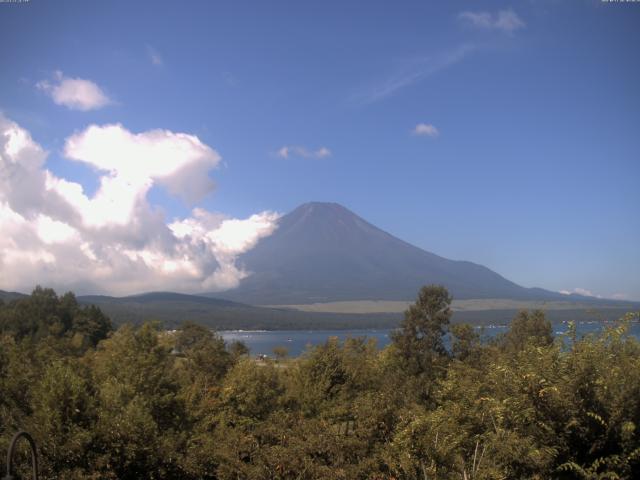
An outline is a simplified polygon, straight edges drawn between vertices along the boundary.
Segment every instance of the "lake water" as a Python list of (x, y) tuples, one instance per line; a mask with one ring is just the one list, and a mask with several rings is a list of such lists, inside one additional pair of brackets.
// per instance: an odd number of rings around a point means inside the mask
[[(304, 331), (298, 330), (276, 331), (245, 331), (239, 330), (218, 332), (228, 342), (243, 341), (250, 350), (251, 355), (262, 355), (273, 356), (273, 348), (281, 346), (286, 347), (290, 356), (295, 357), (303, 353), (307, 347), (321, 344), (331, 337), (337, 337), (341, 340), (351, 337), (363, 337), (376, 339), (378, 347), (382, 348), (389, 344), (391, 329), (368, 330), (322, 330)], [(577, 322), (577, 334), (580, 336), (601, 331), (606, 326), (615, 325), (609, 322)], [(508, 326), (486, 326), (482, 327), (476, 327), (485, 339), (493, 337), (508, 330)], [(558, 336), (567, 330), (567, 323), (553, 324), (554, 333)], [(631, 326), (630, 333), (640, 339), (640, 323), (634, 322)]]

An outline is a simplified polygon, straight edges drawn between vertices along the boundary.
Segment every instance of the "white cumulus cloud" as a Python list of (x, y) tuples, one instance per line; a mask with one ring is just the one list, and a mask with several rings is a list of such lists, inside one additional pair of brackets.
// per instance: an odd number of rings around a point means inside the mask
[(271, 234), (276, 228), (279, 214), (268, 211), (253, 215), (246, 219), (235, 219), (222, 217), (200, 209), (195, 209), (192, 213), (192, 217), (172, 223), (169, 227), (177, 238), (181, 238), (182, 243), (191, 245), (195, 248), (204, 246), (214, 252), (219, 267), (203, 280), (203, 288), (227, 289), (237, 286), (240, 280), (250, 273), (236, 267), (235, 260), (238, 255), (249, 250), (255, 246), (260, 239)]
[(195, 203), (213, 190), (215, 184), (208, 176), (208, 171), (217, 166), (220, 160), (219, 154), (199, 140), (196, 136), (164, 130), (154, 130), (136, 134), (130, 132), (119, 124), (100, 126), (93, 125), (67, 139), (65, 146), (65, 154), (68, 158), (84, 162), (100, 170), (108, 172), (108, 176), (103, 177), (102, 189), (121, 189), (119, 198), (127, 198), (127, 189), (133, 194), (138, 190), (147, 190), (155, 181), (166, 186), (171, 193), (179, 196), (190, 203)]
[(54, 77), (53, 81), (43, 80), (36, 84), (37, 88), (48, 94), (56, 104), (65, 106), (70, 109), (77, 110), (86, 111), (99, 109), (113, 103), (104, 91), (95, 83), (87, 79), (66, 77), (61, 71), (56, 71)]
[(283, 158), (297, 157), (302, 158), (323, 158), (331, 156), (332, 152), (326, 147), (321, 147), (315, 150), (309, 149), (303, 146), (289, 145), (291, 146), (283, 146), (276, 152), (276, 156)]
[(413, 134), (419, 136), (426, 136), (434, 138), (440, 135), (439, 130), (435, 126), (431, 124), (419, 123), (414, 128), (412, 131)]
[(459, 14), (457, 18), (475, 27), (488, 30), (499, 30), (507, 33), (511, 33), (526, 26), (524, 22), (511, 8), (505, 10), (501, 10), (494, 14), (487, 12), (476, 12), (466, 11)]
[(45, 168), (47, 154), (32, 138), (29, 133), (14, 122), (0, 115), (0, 272), (0, 289), (28, 291), (37, 283), (84, 293), (128, 294), (154, 290), (170, 290), (187, 292), (218, 291), (234, 287), (249, 274), (236, 266), (236, 257), (255, 246), (260, 239), (271, 234), (277, 226), (278, 213), (265, 211), (243, 219), (230, 218), (223, 214), (194, 208), (191, 215), (168, 223), (160, 209), (148, 202), (147, 195), (154, 183), (163, 186), (170, 192), (189, 200), (200, 199), (214, 187), (207, 173), (220, 162), (220, 156), (195, 136), (163, 130), (133, 133), (120, 125), (92, 126), (69, 137), (65, 144), (64, 154), (70, 159), (92, 165), (99, 177), (99, 189), (90, 197), (80, 184), (57, 176)]

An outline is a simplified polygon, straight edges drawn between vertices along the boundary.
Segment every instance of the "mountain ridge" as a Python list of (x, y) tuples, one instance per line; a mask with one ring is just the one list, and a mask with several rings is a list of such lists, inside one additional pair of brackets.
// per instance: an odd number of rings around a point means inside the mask
[[(300, 310), (293, 307), (273, 306), (254, 306), (215, 298), (171, 292), (148, 292), (124, 297), (115, 297), (104, 295), (79, 295), (76, 300), (83, 305), (96, 305), (117, 325), (125, 323), (139, 324), (150, 320), (159, 321), (166, 329), (178, 328), (184, 321), (192, 321), (217, 330), (264, 330), (305, 330), (395, 328), (402, 317), (402, 310), (392, 311), (366, 311), (358, 309), (353, 311), (321, 310)], [(595, 298), (593, 304), (586, 305), (582, 302), (544, 309), (551, 322), (572, 319), (578, 321), (615, 320), (629, 311), (640, 309), (640, 303), (612, 301), (605, 302)], [(508, 303), (484, 304), (478, 309), (459, 308), (454, 300), (452, 322), (467, 322), (475, 324), (507, 324), (520, 308)], [(0, 290), (0, 298), (9, 304), (28, 298), (25, 294), (14, 292), (9, 294)]]
[(204, 294), (252, 304), (295, 304), (355, 300), (412, 300), (422, 285), (436, 283), (445, 285), (456, 299), (481, 298), (500, 298), (530, 300), (563, 300), (568, 296), (539, 288), (525, 288), (482, 265), (467, 260), (451, 260), (413, 245), (377, 227), (341, 205), (333, 202), (307, 202), (281, 217), (273, 234), (261, 240), (255, 247), (238, 258), (238, 265), (250, 273), (236, 289)]
[[(162, 313), (159, 304), (181, 304), (180, 308), (174, 311), (207, 309), (218, 310), (250, 310), (251, 316), (267, 313), (254, 310), (260, 306), (268, 306), (268, 317), (280, 306), (284, 306), (351, 301), (413, 301), (420, 287), (430, 283), (444, 284), (456, 300), (479, 299), (496, 299), (577, 302), (589, 306), (615, 303), (621, 308), (634, 302), (583, 296), (576, 294), (566, 295), (536, 287), (528, 288), (522, 287), (484, 266), (466, 260), (450, 260), (406, 242), (379, 228), (337, 203), (311, 202), (301, 205), (281, 218), (273, 234), (263, 239), (252, 249), (239, 257), (237, 265), (252, 273), (241, 281), (239, 288), (222, 292), (191, 294), (161, 291), (140, 293), (122, 297), (103, 295), (78, 295), (81, 302), (124, 306), (129, 305), (139, 310), (143, 304), (151, 305), (153, 311)], [(11, 301), (25, 294), (0, 291), (0, 300)]]

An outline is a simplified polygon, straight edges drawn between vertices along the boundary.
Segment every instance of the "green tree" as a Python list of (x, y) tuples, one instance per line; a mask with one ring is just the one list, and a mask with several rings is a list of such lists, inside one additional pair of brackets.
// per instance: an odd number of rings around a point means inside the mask
[[(219, 382), (224, 376), (233, 363), (232, 355), (227, 351), (223, 338), (208, 328), (192, 323), (186, 322), (176, 336), (175, 343), (175, 351), (180, 354), (184, 355), (188, 362), (192, 373), (207, 377), (210, 382)], [(192, 382), (195, 377), (191, 377)]]
[(511, 351), (519, 351), (523, 349), (528, 345), (537, 346), (547, 346), (552, 344), (554, 340), (553, 330), (550, 321), (546, 319), (545, 313), (540, 310), (535, 310), (531, 312), (522, 309), (511, 322), (509, 330), (500, 341), (504, 348)]
[(231, 357), (235, 363), (241, 358), (249, 355), (250, 351), (244, 342), (235, 340), (228, 345), (228, 350), (231, 355)]
[[(26, 338), (38, 341), (48, 337), (67, 340), (69, 346), (78, 353), (84, 352), (87, 348), (95, 346), (101, 340), (106, 338), (112, 330), (112, 325), (108, 317), (96, 306), (80, 306), (74, 294), (69, 292), (58, 298), (54, 290), (37, 286), (29, 297), (14, 300), (0, 308), (0, 332), (11, 336), (19, 341)], [(63, 349), (68, 345), (60, 344)]]
[(462, 361), (473, 362), (478, 361), (481, 348), (480, 334), (476, 332), (473, 326), (468, 324), (453, 324), (450, 328), (452, 339), (452, 345), (451, 352), (454, 358)]
[(255, 420), (261, 420), (277, 409), (284, 390), (277, 371), (271, 361), (259, 366), (252, 359), (243, 359), (231, 369), (224, 382), (221, 399), (223, 408), (235, 415)]
[(41, 473), (48, 478), (60, 477), (69, 478), (85, 475), (92, 471), (93, 467), (87, 454), (90, 450), (93, 439), (93, 427), (95, 420), (95, 402), (87, 369), (75, 359), (55, 361), (44, 370), (42, 377), (32, 388), (31, 403), (33, 414), (25, 426), (36, 438), (41, 454)]
[(287, 348), (283, 346), (275, 346), (272, 351), (275, 356), (277, 361), (281, 361), (287, 358), (289, 354), (289, 352)]
[(185, 448), (187, 428), (189, 424), (184, 402), (179, 396), (180, 384), (174, 375), (176, 357), (171, 354), (171, 346), (163, 342), (157, 325), (147, 323), (138, 328), (123, 326), (107, 340), (101, 343), (91, 361), (96, 391), (97, 409), (97, 421), (95, 426), (94, 463), (96, 470), (105, 474), (110, 471), (118, 479), (157, 478), (179, 478), (186, 475), (182, 472), (179, 460)]
[(398, 330), (392, 333), (391, 338), (392, 342), (391, 346), (395, 363), (394, 369), (398, 379), (407, 377), (407, 381), (398, 387), (407, 391), (408, 394), (415, 395), (422, 401), (430, 401), (435, 380), (445, 374), (449, 356), (444, 344), (444, 336), (447, 332), (452, 312), (450, 306), (452, 299), (445, 287), (436, 285), (422, 287), (415, 303), (408, 308)]

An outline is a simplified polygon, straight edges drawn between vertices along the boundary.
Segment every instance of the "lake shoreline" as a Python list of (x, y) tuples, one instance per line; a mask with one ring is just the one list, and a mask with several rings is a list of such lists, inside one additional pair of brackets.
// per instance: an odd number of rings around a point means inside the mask
[[(273, 349), (277, 347), (286, 347), (290, 357), (297, 357), (306, 351), (309, 346), (315, 346), (325, 343), (329, 338), (336, 337), (342, 342), (347, 338), (356, 338), (363, 337), (376, 340), (378, 348), (383, 348), (391, 342), (390, 333), (398, 328), (390, 328), (334, 329), (306, 329), (272, 330), (261, 329), (249, 330), (242, 329), (232, 330), (221, 330), (217, 332), (226, 342), (241, 341), (248, 347), (252, 356), (259, 355), (269, 357), (273, 356)], [(581, 336), (600, 333), (604, 328), (617, 325), (618, 321), (607, 321), (590, 320), (575, 322), (577, 335)], [(475, 329), (480, 331), (482, 340), (486, 341), (508, 331), (509, 324), (490, 324), (486, 325), (473, 325)], [(551, 322), (553, 332), (556, 337), (566, 334), (570, 321)], [(640, 339), (640, 322), (635, 321), (630, 324), (629, 334)]]

